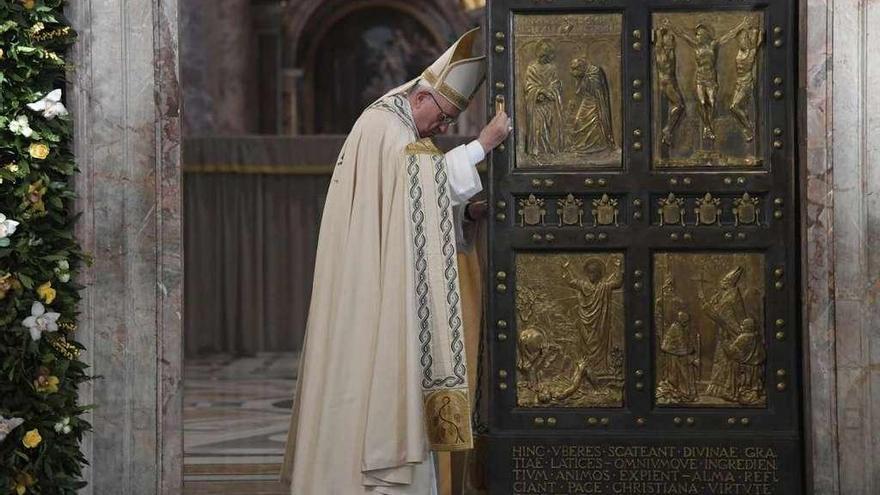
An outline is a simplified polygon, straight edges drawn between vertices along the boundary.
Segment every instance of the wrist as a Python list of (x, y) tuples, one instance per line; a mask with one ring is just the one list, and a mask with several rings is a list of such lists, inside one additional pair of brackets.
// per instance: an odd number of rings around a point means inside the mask
[(466, 203), (464, 207), (464, 210), (463, 215), (466, 220), (472, 222), (476, 221), (475, 220), (471, 215), (470, 213), (470, 209), (471, 203)]

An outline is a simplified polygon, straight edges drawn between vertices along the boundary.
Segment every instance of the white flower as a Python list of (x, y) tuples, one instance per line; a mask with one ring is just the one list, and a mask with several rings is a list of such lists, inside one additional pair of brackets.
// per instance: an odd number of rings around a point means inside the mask
[(69, 425), (70, 419), (69, 417), (65, 417), (59, 422), (54, 425), (54, 430), (58, 433), (62, 433), (67, 434), (71, 432), (72, 430), (71, 426)]
[(32, 306), (31, 315), (23, 320), (22, 324), (29, 329), (32, 340), (36, 341), (40, 339), (43, 332), (56, 332), (58, 329), (57, 321), (61, 314), (54, 312), (47, 312), (43, 305), (39, 301), (35, 301)]
[(21, 115), (9, 122), (8, 129), (15, 134), (19, 134), (25, 137), (29, 137), (33, 134), (33, 130), (30, 128), (28, 119), (26, 115)]
[(35, 102), (27, 104), (29, 108), (35, 111), (41, 111), (44, 117), (48, 119), (52, 119), (59, 115), (63, 116), (68, 114), (67, 110), (61, 102), (61, 97), (62, 93), (61, 89), (56, 89), (46, 94), (42, 99)]
[(18, 222), (7, 218), (4, 214), (0, 213), (0, 240), (12, 235), (15, 231), (20, 222)]
[(57, 262), (57, 266), (53, 270), (56, 275), (61, 282), (65, 283), (70, 280), (69, 266), (69, 262), (66, 260), (61, 260)]

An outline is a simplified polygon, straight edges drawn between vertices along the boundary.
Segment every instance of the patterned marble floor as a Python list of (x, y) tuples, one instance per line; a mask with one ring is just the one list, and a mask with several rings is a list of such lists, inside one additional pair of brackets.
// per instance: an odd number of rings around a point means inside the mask
[[(298, 355), (293, 353), (262, 353), (252, 357), (237, 357), (218, 355), (187, 359), (185, 363), (184, 398), (184, 477), (187, 493), (235, 493), (228, 490), (234, 485), (243, 487), (242, 483), (269, 484), (277, 480), (288, 430), (290, 411), (295, 386)], [(250, 490), (241, 493), (257, 493)]]

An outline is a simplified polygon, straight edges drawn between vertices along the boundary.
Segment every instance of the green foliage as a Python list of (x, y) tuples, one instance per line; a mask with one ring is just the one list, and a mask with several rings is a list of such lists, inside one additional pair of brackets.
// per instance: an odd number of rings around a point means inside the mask
[[(0, 493), (73, 494), (84, 485), (80, 472), (86, 461), (80, 447), (83, 434), (92, 428), (81, 416), (91, 407), (77, 405), (77, 386), (91, 379), (78, 355), (83, 348), (75, 339), (80, 285), (73, 282), (80, 267), (89, 260), (75, 239), (72, 178), (77, 171), (71, 149), (72, 121), (66, 114), (51, 118), (26, 106), (38, 101), (54, 89), (65, 89), (66, 66), (63, 58), (75, 36), (63, 16), (63, 0), (0, 0), (0, 151), (0, 215), (19, 223), (11, 235), (0, 235), (0, 415), (4, 418), (22, 418), (25, 422), (11, 431), (0, 443)], [(43, 305), (45, 314), (58, 313), (58, 331), (43, 331), (35, 341), (24, 319), (32, 315), (36, 301)], [(42, 440), (33, 447), (25, 446), (26, 435), (36, 429)], [(30, 133), (21, 124), (26, 117)], [(11, 229), (0, 225), (0, 234)], [(35, 433), (27, 437), (34, 444)]]

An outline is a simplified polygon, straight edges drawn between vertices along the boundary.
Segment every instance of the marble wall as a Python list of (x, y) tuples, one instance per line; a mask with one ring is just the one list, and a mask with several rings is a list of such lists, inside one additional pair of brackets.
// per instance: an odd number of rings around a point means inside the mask
[(880, 244), (880, 148), (878, 144), (880, 96), (877, 91), (880, 72), (880, 2), (855, 0), (809, 0), (801, 7), (802, 87), (802, 163), (803, 311), (808, 388), (807, 426), (811, 450), (808, 460), (814, 494), (868, 495), (880, 492), (880, 348), (880, 251), (872, 248)]
[[(82, 402), (100, 405), (91, 417), (95, 430), (84, 443), (89, 462), (87, 494), (181, 493), (180, 371), (182, 283), (180, 228), (180, 92), (177, 67), (177, 0), (69, 0), (69, 15), (80, 36), (70, 59), (76, 66), (68, 91), (69, 103), (76, 122), (75, 152), (82, 172), (76, 179), (83, 214), (77, 235), (97, 261), (81, 277), (85, 285), (79, 338), (90, 348), (85, 358), (103, 378), (82, 391)], [(808, 483), (816, 495), (869, 495), (880, 491), (880, 306), (880, 251), (871, 248), (880, 244), (880, 170), (878, 141), (880, 54), (880, 2), (857, 0), (806, 0), (801, 7), (801, 63), (800, 118), (803, 287), (803, 324), (807, 401), (806, 414)]]
[(83, 271), (79, 281), (88, 287), (83, 291), (78, 338), (88, 348), (83, 360), (91, 365), (91, 372), (102, 377), (81, 390), (81, 403), (98, 405), (89, 416), (95, 431), (86, 437), (83, 445), (90, 467), (84, 472), (88, 484), (82, 494), (180, 494), (182, 471), (181, 411), (182, 269), (180, 170), (180, 94), (178, 82), (177, 0), (69, 0), (67, 14), (79, 37), (68, 59), (73, 66), (66, 95), (75, 124), (74, 150), (81, 173), (76, 177), (77, 209), (83, 213), (76, 232), (80, 241), (96, 262)]

